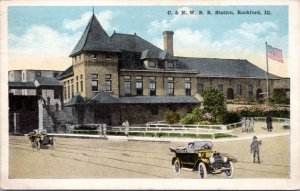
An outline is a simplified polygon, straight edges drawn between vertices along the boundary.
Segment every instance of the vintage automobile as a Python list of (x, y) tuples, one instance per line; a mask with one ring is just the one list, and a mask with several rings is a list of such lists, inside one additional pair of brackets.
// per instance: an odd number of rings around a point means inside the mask
[(181, 168), (188, 169), (193, 170), (191, 171), (196, 171), (200, 178), (206, 178), (208, 173), (215, 174), (224, 172), (225, 176), (228, 178), (232, 178), (234, 172), (234, 168), (233, 163), (234, 159), (230, 157), (223, 156), (217, 152), (212, 150), (212, 142), (208, 141), (197, 141), (193, 142), (189, 142), (187, 147), (175, 148), (170, 147), (170, 151), (175, 153), (175, 155), (172, 159), (172, 165), (175, 173), (179, 175)]
[(41, 146), (49, 148), (54, 149), (55, 143), (55, 142), (54, 138), (47, 135), (47, 131), (43, 129), (36, 129), (28, 134), (28, 137), (32, 146), (32, 148), (35, 148), (39, 150), (41, 147)]

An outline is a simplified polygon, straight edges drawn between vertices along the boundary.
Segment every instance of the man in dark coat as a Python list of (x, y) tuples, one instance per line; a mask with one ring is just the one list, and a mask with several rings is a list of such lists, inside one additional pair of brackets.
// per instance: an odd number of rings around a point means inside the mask
[(272, 131), (272, 119), (270, 115), (267, 115), (266, 119), (267, 129), (268, 131)]
[(255, 163), (255, 158), (257, 155), (258, 163), (260, 163), (259, 149), (259, 145), (263, 144), (262, 143), (261, 141), (258, 141), (256, 135), (255, 137), (254, 135), (253, 140), (250, 146), (251, 149), (250, 152), (253, 153), (253, 163)]

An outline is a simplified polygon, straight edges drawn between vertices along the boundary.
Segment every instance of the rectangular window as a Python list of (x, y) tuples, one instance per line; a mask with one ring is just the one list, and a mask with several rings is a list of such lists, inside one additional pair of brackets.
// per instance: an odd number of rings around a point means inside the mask
[(83, 92), (83, 81), (80, 82), (81, 88), (81, 92)]
[(131, 82), (129, 81), (125, 81), (124, 86), (125, 84), (125, 95), (131, 95)]
[(112, 83), (111, 78), (111, 74), (105, 74), (105, 91), (109, 91), (108, 92), (112, 91), (112, 87), (111, 89)]
[(67, 86), (64, 86), (64, 98), (66, 101), (67, 97)]
[(156, 96), (156, 77), (151, 77), (147, 78), (149, 79), (149, 95), (152, 96)]
[(131, 80), (131, 76), (124, 76), (124, 79), (127, 80)]
[(149, 90), (150, 92), (149, 91), (150, 96), (156, 96), (156, 82), (154, 81), (150, 81), (149, 84)]
[(76, 82), (78, 80), (78, 76), (76, 76)]
[(237, 86), (236, 84), (236, 92), (238, 95), (242, 95), (242, 87), (239, 83)]
[(197, 90), (199, 91), (197, 92), (201, 92), (199, 93), (203, 92), (204, 88), (204, 85), (202, 84), (198, 84)]
[(253, 87), (254, 86), (250, 85), (248, 87), (248, 93), (249, 99), (253, 99)]
[(136, 80), (142, 80), (143, 79), (142, 76), (136, 76), (136, 78), (135, 76)]
[(185, 95), (187, 96), (191, 96), (191, 83), (189, 82), (185, 82)]
[(223, 92), (223, 84), (217, 84), (217, 91), (221, 92), (222, 90)]
[(136, 81), (136, 95), (143, 95), (143, 85), (142, 81)]
[(79, 84), (80, 83), (76, 82), (76, 91), (78, 94), (79, 90)]
[(73, 98), (74, 96), (74, 85), (72, 83), (71, 88), (71, 92)]
[(92, 74), (92, 79), (91, 83), (92, 87), (92, 91), (98, 91), (98, 74)]
[(83, 79), (83, 75), (81, 73), (80, 77), (81, 81)]
[(165, 66), (167, 67), (165, 68), (174, 68), (174, 62), (172, 61), (167, 61)]
[(173, 81), (175, 79), (172, 77), (168, 77), (167, 80), (169, 81)]
[(168, 82), (167, 89), (168, 87), (167, 92), (168, 96), (174, 96), (174, 83), (172, 82)]
[(69, 100), (70, 96), (70, 86), (68, 86), (68, 96), (67, 94)]

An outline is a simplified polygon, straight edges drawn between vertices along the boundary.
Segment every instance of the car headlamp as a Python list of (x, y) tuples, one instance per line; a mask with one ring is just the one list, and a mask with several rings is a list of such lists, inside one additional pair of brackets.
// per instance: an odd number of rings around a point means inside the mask
[(214, 163), (215, 161), (214, 155), (213, 157), (212, 155), (209, 159), (210, 163)]
[(228, 158), (227, 157), (223, 157), (223, 161), (225, 164), (228, 160)]

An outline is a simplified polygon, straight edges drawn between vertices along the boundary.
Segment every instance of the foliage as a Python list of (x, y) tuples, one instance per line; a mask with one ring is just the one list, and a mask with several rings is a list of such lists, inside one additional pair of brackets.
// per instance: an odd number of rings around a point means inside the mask
[(270, 100), (271, 102), (281, 104), (287, 104), (289, 101), (286, 96), (286, 91), (283, 89), (274, 89), (272, 98)]
[(225, 114), (221, 116), (221, 123), (224, 124), (229, 124), (239, 122), (241, 118), (239, 114), (236, 112), (232, 111), (228, 111), (224, 113)]
[(211, 124), (210, 119), (211, 121), (211, 117), (212, 118), (210, 113), (204, 111), (204, 109), (200, 108), (196, 108), (191, 112), (193, 113), (189, 113), (182, 118), (180, 119), (180, 123), (185, 124), (197, 124), (195, 123), (204, 124)]
[(171, 124), (178, 123), (180, 118), (179, 114), (178, 112), (170, 111), (166, 111), (164, 114), (164, 118), (167, 123)]
[(225, 104), (223, 92), (217, 90), (212, 88), (208, 88), (210, 89), (205, 89), (201, 94), (201, 95), (203, 98), (204, 110), (207, 112), (211, 113), (212, 117), (211, 121), (216, 121), (216, 116), (221, 115), (225, 112), (227, 111), (226, 105)]
[(245, 116), (252, 117), (264, 117), (268, 115), (273, 116), (271, 117), (289, 118), (290, 116), (290, 108), (283, 105), (278, 105), (258, 104), (260, 105), (256, 105), (249, 107), (241, 107), (237, 108), (237, 111), (241, 117)]

